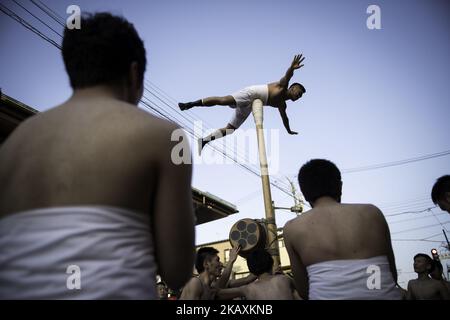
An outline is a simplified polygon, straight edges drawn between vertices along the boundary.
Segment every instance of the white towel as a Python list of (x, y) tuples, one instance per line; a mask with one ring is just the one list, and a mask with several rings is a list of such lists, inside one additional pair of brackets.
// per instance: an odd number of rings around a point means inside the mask
[(92, 207), (59, 207), (31, 210), (13, 214), (0, 219), (0, 299), (156, 299), (154, 250), (150, 229), (150, 216), (119, 208), (94, 206)]
[(309, 299), (314, 300), (364, 300), (368, 299), (385, 300), (394, 300), (401, 299), (400, 291), (396, 287), (390, 270), (388, 261), (386, 256), (378, 256), (366, 259), (350, 260), (335, 260), (322, 262), (308, 266), (307, 269), (309, 280)]

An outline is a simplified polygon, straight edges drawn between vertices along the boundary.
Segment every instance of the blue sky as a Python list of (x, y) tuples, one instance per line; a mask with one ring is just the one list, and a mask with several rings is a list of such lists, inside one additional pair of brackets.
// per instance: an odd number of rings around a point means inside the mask
[[(336, 163), (341, 170), (401, 160), (450, 150), (449, 132), (450, 106), (450, 66), (448, 62), (450, 51), (450, 3), (446, 1), (266, 1), (257, 0), (237, 1), (198, 0), (184, 1), (42, 1), (64, 18), (67, 5), (76, 4), (84, 11), (110, 11), (124, 16), (134, 24), (145, 43), (148, 63), (146, 78), (176, 101), (192, 100), (212, 95), (226, 95), (245, 86), (276, 81), (283, 75), (295, 54), (303, 53), (306, 58), (304, 67), (296, 72), (292, 80), (303, 84), (308, 92), (297, 103), (289, 102), (287, 111), (293, 130), (300, 133), (296, 136), (287, 135), (276, 109), (265, 108), (265, 128), (279, 131), (279, 172), (272, 178), (286, 184), (286, 176), (294, 180), (300, 166), (311, 158), (327, 158)], [(431, 212), (395, 214), (433, 207), (429, 195), (436, 177), (450, 173), (449, 155), (423, 161), (375, 170), (343, 174), (343, 202), (373, 203), (382, 209), (390, 224), (397, 264), (401, 270), (400, 283), (404, 285), (413, 276), (412, 257), (419, 252), (430, 252), (431, 248), (440, 246), (440, 242), (414, 241), (432, 236), (429, 240), (443, 242), (442, 225), (449, 231), (450, 216), (436, 208)], [(71, 94), (60, 51), (0, 12), (0, 85), (5, 93), (41, 111), (65, 101)], [(239, 215), (197, 227), (197, 244), (228, 238), (229, 229), (239, 218), (262, 218), (264, 214), (260, 180), (237, 165), (205, 164), (195, 155), (193, 185), (238, 205)], [(229, 120), (233, 111), (226, 107), (189, 110), (188, 116), (208, 123), (209, 128), (223, 127)], [(381, 9), (381, 30), (370, 30), (366, 27), (367, 7), (376, 3)], [(10, 0), (1, 3), (18, 13), (59, 43), (59, 38)], [(272, 196), (277, 206), (291, 207), (293, 203), (291, 197), (273, 187)], [(60, 27), (28, 1), (17, 0), (60, 32)], [(277, 225), (281, 226), (296, 215), (286, 211), (277, 211)], [(251, 116), (236, 134), (226, 139), (233, 139), (254, 127)], [(207, 147), (204, 157), (212, 156), (213, 150)], [(166, 108), (167, 112), (181, 119), (172, 109)], [(244, 150), (241, 144), (232, 149)], [(224, 142), (215, 142), (219, 149)]]

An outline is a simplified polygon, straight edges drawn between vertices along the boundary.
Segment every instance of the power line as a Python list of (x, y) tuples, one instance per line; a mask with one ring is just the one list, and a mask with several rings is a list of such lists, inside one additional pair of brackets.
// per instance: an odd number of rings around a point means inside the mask
[(442, 223), (437, 217), (434, 213), (433, 211), (432, 213), (433, 217), (440, 223), (443, 229), (447, 232), (448, 232), (448, 231)]
[(422, 205), (432, 205), (431, 200), (428, 196), (427, 198), (420, 200), (410, 200), (398, 202), (398, 204), (392, 205), (378, 205), (381, 210), (384, 211), (404, 210), (408, 208), (408, 207)]
[[(415, 228), (403, 230), (391, 233), (392, 235), (402, 233), (409, 232), (422, 229), (433, 227), (439, 226), (442, 224), (436, 224), (432, 225), (429, 225)], [(448, 222), (442, 223), (445, 224), (449, 224), (450, 222), (450, 221)]]
[(0, 11), (3, 11), (2, 12), (21, 24), (23, 26), (54, 46), (61, 50), (61, 46), (52, 39), (47, 36), (34, 27), (18, 15), (0, 3)]
[[(433, 217), (431, 216), (426, 216), (422, 217), (417, 217), (405, 219), (392, 222), (387, 223), (390, 225), (391, 225), (399, 223), (408, 222), (414, 221), (422, 219), (428, 219)], [(445, 215), (448, 213), (442, 213), (438, 215)]]
[(433, 235), (423, 238), (424, 240), (432, 238), (439, 236), (442, 236), (442, 233), (440, 232), (438, 233)]
[(419, 213), (421, 213), (416, 211), (421, 211), (425, 210), (426, 211), (430, 208), (434, 209), (435, 207), (425, 203), (423, 204), (412, 205), (405, 207), (392, 210), (382, 210), (383, 213), (384, 211), (385, 216), (392, 217), (392, 218), (400, 214)]
[(428, 211), (432, 211), (430, 210), (434, 208), (435, 207), (430, 207), (422, 210), (414, 211), (408, 211), (392, 214), (385, 215), (385, 217), (388, 217), (401, 215), (415, 213), (420, 213)]
[(406, 164), (425, 160), (434, 158), (439, 157), (445, 156), (450, 154), (450, 150), (446, 150), (448, 151), (444, 151), (432, 154), (425, 155), (413, 158), (396, 161), (391, 162), (372, 165), (342, 170), (344, 174), (348, 173), (352, 173), (372, 170), (384, 168), (389, 167), (402, 165)]
[(46, 26), (52, 31), (60, 37), (62, 38), (62, 34), (61, 34), (50, 26), (45, 22), (30, 11), (22, 5), (15, 0), (12, 0), (13, 2), (24, 10), (40, 22), (44, 25)]
[[(64, 21), (65, 20), (50, 8), (39, 0), (35, 1), (36, 0), (30, 0), (31, 2), (45, 13), (50, 17), (64, 28), (65, 26), (63, 22), (61, 22), (62, 21)], [(60, 18), (62, 20), (60, 21), (59, 18)]]

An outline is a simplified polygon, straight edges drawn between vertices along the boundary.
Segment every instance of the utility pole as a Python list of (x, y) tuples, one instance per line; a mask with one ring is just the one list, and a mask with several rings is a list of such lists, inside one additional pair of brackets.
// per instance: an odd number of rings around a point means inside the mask
[(450, 250), (450, 244), (445, 231), (443, 228), (442, 230), (444, 234), (444, 236), (446, 240), (448, 246), (447, 249)]
[(299, 198), (297, 195), (297, 190), (296, 190), (294, 182), (288, 178), (287, 179), (291, 186), (291, 191), (293, 195), (294, 199), (294, 207), (291, 208), (291, 211), (296, 213), (298, 217), (303, 211), (303, 203)]
[(280, 255), (279, 251), (277, 229), (273, 204), (271, 194), (269, 175), (263, 128), (263, 102), (259, 99), (255, 99), (252, 104), (252, 111), (256, 127), (260, 165), (264, 200), (265, 212), (267, 228), (268, 246), (268, 251), (272, 256), (274, 261), (273, 270), (277, 270), (280, 265)]

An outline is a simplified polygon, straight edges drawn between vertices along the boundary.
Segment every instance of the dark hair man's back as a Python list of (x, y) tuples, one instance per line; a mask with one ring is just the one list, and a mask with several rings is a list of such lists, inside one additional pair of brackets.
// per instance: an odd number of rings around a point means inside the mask
[[(88, 298), (140, 298), (151, 297), (155, 283), (143, 270), (155, 272), (157, 267), (164, 281), (172, 288), (177, 289), (188, 280), (193, 265), (194, 228), (191, 192), (191, 165), (175, 165), (171, 160), (171, 150), (175, 143), (171, 141), (171, 134), (178, 127), (137, 108), (143, 89), (143, 76), (146, 62), (144, 45), (132, 25), (122, 18), (105, 13), (82, 17), (81, 30), (65, 30), (63, 44), (63, 57), (74, 92), (68, 101), (57, 107), (36, 115), (19, 126), (0, 148), (0, 230), (6, 232), (12, 228), (11, 236), (4, 238), (14, 250), (25, 250), (30, 243), (19, 241), (14, 234), (26, 233), (29, 241), (56, 241), (51, 251), (31, 252), (27, 261), (23, 261), (11, 250), (11, 262), (17, 257), (16, 265), (0, 265), (0, 272), (19, 265), (37, 275), (51, 262), (57, 270), (66, 270), (66, 259), (76, 262), (80, 255), (95, 258), (99, 265), (95, 263), (80, 266), (81, 274), (92, 274), (93, 278), (86, 282), (81, 293)], [(27, 294), (22, 290), (15, 292), (19, 298), (71, 298), (70, 292), (65, 288), (47, 291), (25, 285)], [(117, 284), (113, 293), (104, 288), (110, 276), (115, 277), (114, 269), (119, 260), (124, 275), (130, 267), (128, 278), (110, 279)], [(14, 291), (4, 287), (4, 292), (0, 289), (0, 297), (14, 298)], [(148, 291), (124, 290), (133, 286), (153, 289)], [(26, 228), (21, 228), (20, 218), (32, 223)], [(96, 271), (108, 269), (104, 263), (109, 265), (110, 274)], [(67, 251), (64, 260), (57, 252)], [(36, 236), (44, 226), (49, 230)], [(71, 246), (61, 239), (71, 240)], [(12, 283), (21, 281), (19, 275)], [(50, 256), (62, 259), (51, 261)], [(87, 246), (91, 238), (97, 240)], [(32, 259), (40, 253), (41, 259)], [(73, 252), (77, 245), (81, 250)]]
[[(382, 281), (385, 288), (392, 289), (396, 281), (395, 261), (392, 248), (388, 226), (381, 211), (373, 205), (367, 204), (341, 204), (342, 182), (339, 170), (332, 162), (322, 159), (315, 159), (306, 163), (300, 170), (298, 178), (301, 190), (305, 198), (313, 208), (299, 217), (288, 222), (284, 228), (285, 243), (292, 263), (294, 276), (301, 297), (308, 297), (308, 289), (310, 298), (317, 299), (362, 299), (366, 298), (383, 299), (382, 295), (389, 296), (390, 292), (370, 291), (366, 284), (368, 275), (366, 268), (373, 264), (381, 266)], [(316, 280), (316, 276), (324, 270), (335, 272), (326, 283)], [(354, 274), (354, 278), (349, 278), (341, 283), (333, 283), (346, 278), (344, 274)], [(309, 288), (308, 276), (313, 286)]]

